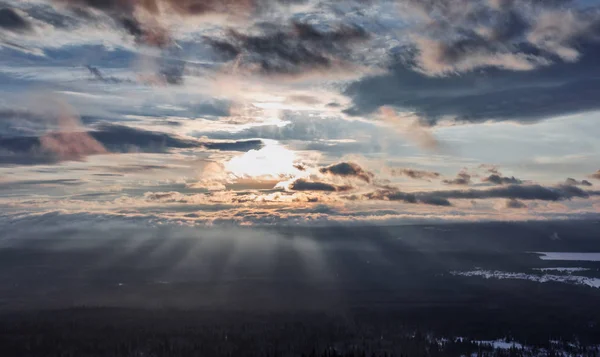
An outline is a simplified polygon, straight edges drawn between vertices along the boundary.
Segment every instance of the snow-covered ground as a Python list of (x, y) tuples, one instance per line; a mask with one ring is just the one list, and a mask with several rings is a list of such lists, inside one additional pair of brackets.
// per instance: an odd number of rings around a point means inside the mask
[(451, 271), (450, 274), (458, 276), (471, 276), (481, 277), (487, 279), (495, 278), (496, 279), (511, 279), (528, 280), (542, 283), (549, 282), (557, 282), (574, 284), (579, 285), (584, 285), (596, 288), (600, 288), (600, 278), (587, 277), (571, 275), (555, 275), (549, 274), (539, 275), (535, 275), (523, 273), (519, 273), (485, 270), (474, 270), (472, 271)]
[(548, 267), (546, 268), (535, 268), (532, 270), (536, 270), (544, 272), (550, 271), (563, 272), (571, 274), (575, 272), (589, 271), (590, 269), (591, 268), (573, 267)]
[(524, 347), (523, 345), (517, 342), (511, 341), (513, 342), (506, 342), (506, 341), (502, 339), (497, 339), (499, 340), (488, 340), (474, 341), (475, 343), (482, 344), (487, 344), (491, 345), (495, 348), (502, 349), (510, 349), (514, 347), (515, 348), (520, 349)]

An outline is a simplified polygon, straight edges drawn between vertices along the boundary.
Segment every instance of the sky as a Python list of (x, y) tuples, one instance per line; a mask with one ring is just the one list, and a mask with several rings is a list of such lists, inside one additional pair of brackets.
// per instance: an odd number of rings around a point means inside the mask
[(600, 2), (565, 0), (31, 0), (0, 0), (0, 226), (51, 224), (106, 225), (110, 224), (211, 226), (220, 225), (258, 225), (399, 224), (520, 220), (597, 219), (600, 215), (600, 87)]

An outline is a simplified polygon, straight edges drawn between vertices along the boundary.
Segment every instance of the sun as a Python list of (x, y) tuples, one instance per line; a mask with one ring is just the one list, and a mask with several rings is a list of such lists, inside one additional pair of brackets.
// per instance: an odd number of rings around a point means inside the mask
[(224, 164), (226, 171), (238, 177), (269, 177), (278, 178), (282, 176), (294, 176), (301, 172), (293, 166), (296, 159), (296, 154), (274, 140), (263, 140), (265, 146), (258, 150), (251, 150), (239, 156), (234, 157)]

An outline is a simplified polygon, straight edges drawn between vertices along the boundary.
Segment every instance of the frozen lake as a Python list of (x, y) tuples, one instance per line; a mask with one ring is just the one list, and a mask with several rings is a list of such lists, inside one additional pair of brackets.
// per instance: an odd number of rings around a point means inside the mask
[(541, 254), (540, 259), (545, 260), (552, 260), (573, 261), (600, 261), (600, 253), (589, 253), (567, 252), (534, 252), (538, 254)]

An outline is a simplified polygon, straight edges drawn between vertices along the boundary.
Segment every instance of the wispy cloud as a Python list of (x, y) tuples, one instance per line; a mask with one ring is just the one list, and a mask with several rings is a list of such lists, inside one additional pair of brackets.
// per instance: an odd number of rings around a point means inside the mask
[(428, 171), (405, 168), (398, 169), (394, 168), (395, 169), (390, 169), (390, 173), (394, 176), (405, 176), (410, 178), (424, 180), (435, 179), (440, 178), (441, 174), (437, 172)]
[(471, 175), (464, 171), (462, 171), (457, 174), (456, 178), (452, 179), (444, 179), (442, 182), (449, 185), (469, 185), (471, 182)]

